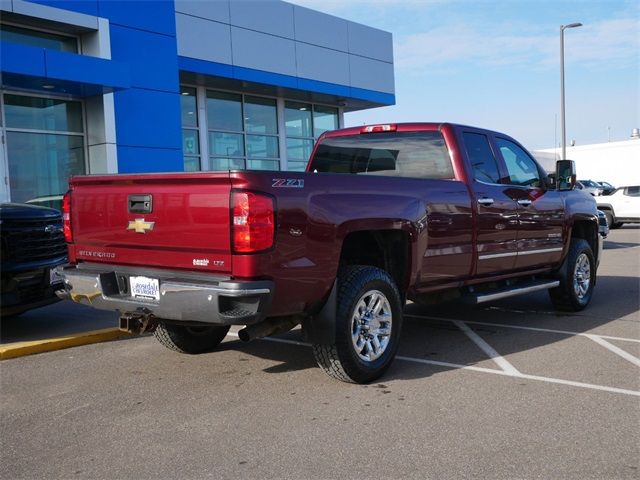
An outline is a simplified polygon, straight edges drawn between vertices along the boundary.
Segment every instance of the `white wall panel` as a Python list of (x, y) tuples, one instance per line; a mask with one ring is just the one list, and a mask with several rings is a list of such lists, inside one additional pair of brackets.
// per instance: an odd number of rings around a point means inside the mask
[(298, 76), (303, 78), (344, 85), (349, 85), (349, 58), (348, 54), (325, 48), (310, 45), (298, 42), (296, 45), (297, 69)]
[(325, 47), (344, 52), (348, 52), (348, 22), (340, 18), (318, 12), (307, 8), (297, 6), (294, 8), (295, 30), (295, 34), (296, 40), (310, 44)]
[(230, 23), (230, 4), (229, 0), (211, 0), (207, 1), (199, 0), (175, 0), (175, 8), (176, 12), (187, 14), (193, 16), (199, 17), (224, 23)]
[(293, 5), (283, 2), (278, 1), (252, 0), (242, 0), (240, 1), (232, 1), (230, 9), (232, 25), (287, 38), (294, 39)]
[(392, 37), (391, 33), (376, 29), (352, 22), (349, 22), (349, 52), (353, 54), (359, 55), (386, 62), (393, 63), (393, 50)]
[(349, 59), (350, 63), (351, 85), (353, 87), (389, 93), (394, 93), (394, 79), (393, 64), (370, 59), (353, 55), (350, 55)]
[(243, 67), (292, 76), (296, 75), (296, 64), (294, 41), (231, 26), (233, 50), (233, 65)]
[(231, 39), (231, 33), (229, 25), (199, 18), (183, 14), (177, 13), (176, 18), (177, 45), (178, 55), (209, 61), (227, 64), (232, 64)]

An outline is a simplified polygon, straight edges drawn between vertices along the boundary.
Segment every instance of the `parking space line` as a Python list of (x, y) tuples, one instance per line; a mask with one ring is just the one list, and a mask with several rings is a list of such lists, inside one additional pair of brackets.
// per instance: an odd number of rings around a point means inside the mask
[(640, 343), (640, 339), (636, 339), (604, 335), (590, 334), (585, 333), (551, 329), (505, 324), (473, 321), (459, 320), (442, 317), (428, 316), (409, 314), (404, 314), (404, 317), (408, 317), (421, 319), (441, 321), (454, 322), (459, 321), (468, 324), (499, 327), (505, 328), (525, 330), (548, 333), (552, 333), (575, 336), (596, 336), (607, 340), (622, 341)]
[[(511, 374), (501, 370), (465, 365), (401, 356), (396, 356), (396, 359), (412, 363), (440, 366), (448, 368), (473, 371), (481, 373), (486, 373), (505, 376), (512, 378), (517, 378), (564, 385), (593, 390), (602, 391), (640, 397), (640, 391), (604, 386), (554, 378), (531, 375), (520, 373)], [(279, 343), (310, 347), (309, 343), (273, 337), (267, 337), (262, 340)], [(237, 332), (229, 332), (228, 336), (238, 337)]]
[(463, 322), (455, 320), (452, 322), (461, 330), (482, 350), (506, 373), (510, 375), (519, 375), (520, 373), (517, 369), (484, 340)]
[(597, 343), (605, 348), (637, 366), (640, 367), (640, 359), (632, 355), (602, 338), (596, 335), (586, 334), (586, 337)]

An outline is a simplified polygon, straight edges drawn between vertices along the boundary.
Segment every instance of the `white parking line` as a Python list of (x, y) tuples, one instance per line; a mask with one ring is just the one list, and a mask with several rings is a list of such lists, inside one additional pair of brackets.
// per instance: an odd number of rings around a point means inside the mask
[(481, 349), (506, 373), (512, 375), (517, 375), (521, 373), (518, 370), (485, 341), (463, 322), (455, 320), (452, 322), (461, 330)]
[(559, 334), (575, 336), (596, 336), (607, 340), (622, 341), (640, 343), (640, 339), (636, 339), (604, 335), (586, 334), (588, 333), (558, 330), (506, 324), (472, 321), (451, 319), (442, 317), (428, 316), (409, 314), (404, 314), (404, 317), (416, 318), (421, 319), (452, 322), (459, 321), (469, 324), (498, 327), (533, 331)]
[(640, 359), (632, 355), (613, 344), (596, 335), (586, 334), (587, 338), (589, 338), (593, 341), (604, 347), (628, 361), (639, 367), (640, 367)]
[[(411, 357), (397, 356), (398, 360), (414, 363), (441, 366), (448, 368), (474, 371), (481, 373), (486, 373), (505, 376), (507, 377), (532, 380), (549, 383), (559, 384), (586, 389), (602, 391), (640, 397), (640, 391), (631, 390), (572, 381), (548, 377), (530, 375), (519, 373), (511, 374), (504, 371), (472, 366), (415, 358)], [(279, 343), (309, 347), (308, 343), (273, 337), (267, 337), (262, 340)], [(238, 337), (237, 332), (229, 332), (228, 336)]]

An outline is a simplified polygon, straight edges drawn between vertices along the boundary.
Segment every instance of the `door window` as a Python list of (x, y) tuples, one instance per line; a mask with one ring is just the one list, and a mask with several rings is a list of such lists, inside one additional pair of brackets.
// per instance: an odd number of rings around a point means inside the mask
[(486, 135), (476, 133), (466, 132), (463, 134), (465, 146), (470, 163), (472, 167), (475, 180), (486, 183), (498, 184), (500, 180), (500, 175), (496, 160)]
[(524, 186), (541, 187), (542, 185), (540, 172), (536, 162), (521, 148), (516, 144), (508, 140), (501, 138), (496, 138), (496, 142), (504, 160), (509, 176), (509, 183), (515, 185)]

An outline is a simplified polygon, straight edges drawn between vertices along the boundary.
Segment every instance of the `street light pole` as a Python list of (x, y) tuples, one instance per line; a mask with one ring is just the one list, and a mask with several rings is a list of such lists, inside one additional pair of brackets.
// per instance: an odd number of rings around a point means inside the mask
[(565, 92), (564, 69), (564, 30), (570, 28), (574, 28), (582, 26), (582, 23), (574, 23), (566, 25), (560, 25), (560, 62), (561, 72), (560, 70), (561, 78), (561, 119), (562, 139), (561, 160), (566, 160), (566, 131), (565, 108)]

